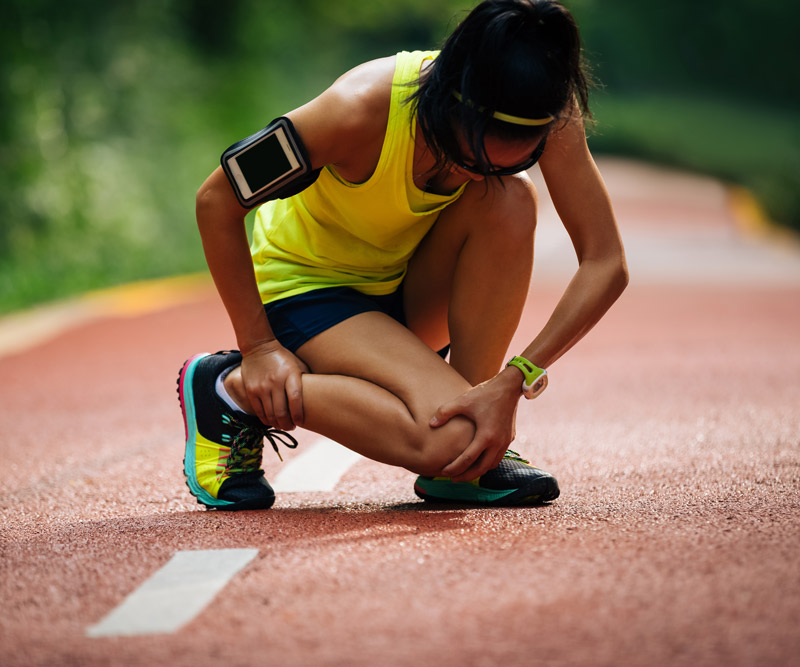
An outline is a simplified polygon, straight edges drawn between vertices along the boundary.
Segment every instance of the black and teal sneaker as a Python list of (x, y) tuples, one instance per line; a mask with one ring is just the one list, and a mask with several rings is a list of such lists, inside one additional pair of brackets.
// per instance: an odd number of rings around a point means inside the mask
[(183, 414), (186, 433), (184, 468), (187, 486), (198, 502), (209, 508), (224, 510), (267, 509), (274, 503), (275, 495), (261, 468), (264, 437), (268, 439), (279, 456), (278, 443), (294, 449), (298, 442), (289, 434), (267, 426), (254, 416), (232, 410), (218, 395), (215, 387), (218, 376), (226, 369), (240, 364), (242, 358), (239, 352), (220, 352), (215, 354), (198, 354), (185, 362), (178, 379), (178, 393)]
[(414, 486), (415, 495), (428, 502), (459, 503), (489, 506), (502, 506), (532, 504), (538, 504), (554, 500), (559, 496), (560, 492), (557, 480), (549, 473), (530, 465), (528, 461), (512, 450), (508, 450), (500, 464), (477, 479), (465, 482), (454, 482), (448, 477), (432, 477), (418, 476)]

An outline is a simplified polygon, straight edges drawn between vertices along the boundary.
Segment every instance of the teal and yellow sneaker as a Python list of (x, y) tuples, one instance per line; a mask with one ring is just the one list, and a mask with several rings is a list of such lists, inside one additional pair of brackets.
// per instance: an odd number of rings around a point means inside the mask
[(537, 504), (554, 500), (559, 496), (560, 492), (557, 480), (550, 473), (534, 467), (528, 461), (512, 450), (508, 450), (500, 464), (477, 479), (465, 482), (454, 482), (448, 477), (430, 477), (418, 476), (414, 486), (416, 495), (428, 502), (461, 503), (494, 506)]
[(274, 504), (275, 495), (261, 468), (264, 437), (268, 439), (279, 456), (278, 443), (294, 449), (298, 443), (291, 435), (265, 425), (257, 417), (230, 408), (216, 393), (216, 380), (223, 371), (241, 363), (241, 354), (237, 352), (220, 352), (215, 354), (198, 354), (185, 362), (178, 379), (178, 392), (186, 430), (184, 469), (187, 485), (198, 502), (209, 508), (225, 510), (266, 509)]

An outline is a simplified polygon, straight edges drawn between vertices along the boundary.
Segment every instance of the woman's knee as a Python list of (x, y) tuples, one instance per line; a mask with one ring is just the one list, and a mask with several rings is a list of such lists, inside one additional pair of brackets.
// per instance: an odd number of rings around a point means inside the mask
[(489, 232), (513, 248), (527, 245), (532, 242), (537, 223), (538, 197), (535, 187), (527, 176), (518, 175), (507, 178), (497, 186), (500, 190), (495, 206), (491, 208), (489, 224), (477, 228)]
[(427, 423), (418, 424), (414, 433), (412, 446), (413, 454), (409, 464), (405, 467), (416, 474), (428, 476), (437, 476), (443, 468), (465, 450), (472, 440), (475, 433), (474, 423), (463, 417), (455, 417), (442, 426), (434, 428)]

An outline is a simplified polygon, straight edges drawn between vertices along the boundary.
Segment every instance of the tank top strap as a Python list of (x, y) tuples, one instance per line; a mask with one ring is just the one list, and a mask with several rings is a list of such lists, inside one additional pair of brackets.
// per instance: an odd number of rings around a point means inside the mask
[(454, 193), (443, 195), (426, 192), (418, 188), (414, 183), (413, 165), (415, 136), (417, 127), (416, 119), (413, 113), (413, 105), (409, 99), (417, 90), (421, 68), (426, 61), (435, 59), (438, 55), (439, 51), (414, 51), (412, 52), (401, 52), (396, 55), (395, 73), (393, 78), (387, 129), (381, 157), (375, 173), (379, 179), (387, 178), (405, 191), (405, 197), (410, 210), (417, 215), (427, 215), (442, 209), (460, 196), (463, 191), (464, 185)]

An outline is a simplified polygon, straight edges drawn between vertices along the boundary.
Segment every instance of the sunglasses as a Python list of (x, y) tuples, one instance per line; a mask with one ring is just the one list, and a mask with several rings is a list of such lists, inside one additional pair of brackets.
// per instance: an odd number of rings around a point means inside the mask
[(471, 173), (483, 176), (501, 176), (517, 174), (534, 166), (541, 156), (546, 146), (547, 137), (545, 136), (537, 146), (528, 160), (518, 165), (507, 167), (499, 167), (486, 170), (481, 169), (478, 165), (472, 164), (468, 164), (456, 158), (450, 158), (452, 163), (459, 167)]

